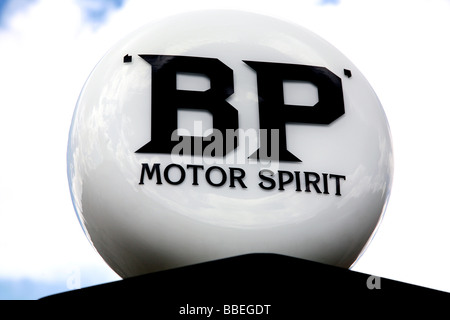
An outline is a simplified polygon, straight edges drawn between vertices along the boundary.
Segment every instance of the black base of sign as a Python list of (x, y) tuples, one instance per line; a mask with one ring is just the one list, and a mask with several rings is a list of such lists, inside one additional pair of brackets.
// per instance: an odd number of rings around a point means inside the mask
[(58, 305), (68, 303), (82, 314), (117, 315), (116, 312), (124, 312), (129, 315), (136, 313), (147, 319), (199, 319), (203, 318), (216, 319), (290, 319), (312, 314), (320, 318), (324, 315), (345, 316), (351, 317), (358, 316), (366, 317), (381, 312), (386, 315), (399, 314), (413, 314), (419, 310), (431, 311), (446, 310), (450, 301), (450, 293), (404, 283), (310, 261), (274, 254), (249, 254), (135, 277), (100, 285), (67, 292), (42, 298), (41, 302)]

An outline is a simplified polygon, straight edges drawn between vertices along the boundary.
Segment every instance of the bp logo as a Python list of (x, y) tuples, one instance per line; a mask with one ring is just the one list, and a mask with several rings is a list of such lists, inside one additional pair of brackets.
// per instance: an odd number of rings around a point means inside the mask
[(390, 132), (382, 107), (373, 90), (356, 66), (334, 47), (316, 35), (297, 25), (255, 14), (227, 11), (210, 11), (178, 15), (152, 23), (132, 33), (110, 49), (95, 67), (81, 91), (72, 120), (67, 151), (68, 180), (73, 203), (81, 224), (88, 238), (108, 264), (120, 275), (125, 277), (254, 252), (278, 253), (344, 267), (351, 266), (371, 238), (384, 210), (391, 188), (393, 162)]
[[(241, 61), (256, 72), (259, 115), (260, 128), (244, 132), (239, 126), (239, 112), (227, 100), (234, 92), (233, 70), (216, 58), (142, 54), (138, 56), (151, 65), (152, 92), (151, 105), (151, 140), (136, 151), (136, 153), (159, 153), (177, 155), (198, 155), (202, 157), (209, 157), (221, 162), (224, 156), (238, 148), (240, 135), (253, 135), (253, 141), (259, 137), (259, 148), (247, 157), (258, 161), (301, 162), (299, 158), (287, 149), (286, 138), (286, 123), (322, 125), (329, 125), (345, 113), (341, 79), (325, 67), (282, 63), (254, 61)], [(197, 185), (199, 171), (205, 171), (206, 181), (212, 186), (223, 186), (229, 177), (229, 186), (247, 188), (244, 181), (245, 171), (238, 167), (230, 167), (229, 173), (217, 166), (206, 168), (201, 165), (187, 164), (185, 168), (178, 164), (171, 164), (164, 169), (163, 174), (165, 182), (174, 185), (183, 183), (186, 177), (186, 171), (192, 171), (192, 184)], [(335, 180), (334, 194), (341, 196), (340, 189), (341, 180), (345, 180), (345, 175), (296, 171), (292, 172), (278, 170), (278, 190), (284, 190), (285, 185), (295, 183), (295, 191), (302, 191), (302, 177), (305, 191), (329, 194), (328, 179)], [(178, 125), (178, 111), (183, 109), (192, 110), (205, 110), (211, 114), (213, 127), (210, 134), (204, 137), (181, 135)], [(296, 81), (308, 83), (317, 88), (318, 100), (313, 106), (289, 105), (284, 101), (283, 82)], [(177, 75), (186, 73), (206, 76), (211, 86), (205, 91), (181, 90), (177, 88)], [(145, 178), (156, 180), (156, 184), (163, 184), (160, 164), (156, 163), (150, 168), (148, 163), (143, 162), (139, 184), (144, 184)], [(259, 186), (264, 189), (274, 189), (277, 184), (272, 177), (275, 173), (267, 169), (259, 172), (261, 180)], [(210, 176), (212, 170), (220, 172), (219, 182), (213, 182)], [(180, 174), (177, 180), (170, 180), (169, 170), (177, 170)], [(132, 57), (127, 54), (124, 58), (124, 63), (132, 63)], [(240, 159), (242, 164), (247, 159)]]

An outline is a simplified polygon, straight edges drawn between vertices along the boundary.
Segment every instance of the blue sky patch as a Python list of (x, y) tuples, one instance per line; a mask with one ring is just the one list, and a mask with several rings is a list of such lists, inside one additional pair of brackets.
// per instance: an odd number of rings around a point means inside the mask
[[(76, 0), (76, 3), (80, 8), (84, 15), (84, 18), (88, 21), (95, 24), (100, 24), (104, 22), (110, 12), (122, 8), (126, 0)], [(7, 25), (7, 20), (13, 16), (16, 13), (26, 9), (29, 5), (34, 3), (39, 0), (0, 0), (0, 28), (5, 28)]]
[(320, 0), (320, 3), (318, 4), (323, 5), (329, 5), (327, 4), (335, 5), (339, 4), (340, 0)]
[(35, 2), (37, 0), (0, 0), (0, 27), (4, 27), (6, 23), (7, 19), (17, 12), (26, 8), (31, 4)]
[(85, 18), (91, 22), (96, 23), (102, 23), (106, 18), (109, 13), (114, 10), (120, 9), (124, 4), (126, 0), (77, 0), (78, 5), (80, 6), (82, 10), (85, 15)]

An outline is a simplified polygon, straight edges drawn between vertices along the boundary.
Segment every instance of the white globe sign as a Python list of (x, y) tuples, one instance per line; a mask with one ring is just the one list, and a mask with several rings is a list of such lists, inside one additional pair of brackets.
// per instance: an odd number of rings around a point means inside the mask
[(251, 253), (275, 253), (347, 268), (353, 264), (370, 241), (383, 215), (391, 189), (393, 170), (393, 154), (388, 122), (377, 96), (360, 71), (338, 50), (318, 36), (294, 24), (250, 13), (230, 11), (203, 11), (182, 14), (158, 21), (144, 27), (120, 41), (99, 62), (85, 83), (75, 109), (69, 136), (67, 160), (69, 185), (76, 213), (88, 239), (111, 268), (122, 277), (127, 277)]

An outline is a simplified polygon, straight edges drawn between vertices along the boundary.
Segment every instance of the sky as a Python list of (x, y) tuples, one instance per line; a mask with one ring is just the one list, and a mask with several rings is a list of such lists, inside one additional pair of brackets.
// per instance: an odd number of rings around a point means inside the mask
[(73, 112), (79, 93), (90, 72), (108, 49), (125, 36), (143, 25), (176, 13), (204, 9), (233, 9), (265, 14), (296, 23), (316, 33), (331, 43), (350, 59), (366, 77), (381, 101), (390, 125), (394, 149), (394, 181), (388, 206), (374, 239), (352, 270), (434, 289), (450, 292), (450, 231), (449, 171), (450, 155), (450, 127), (447, 122), (450, 115), (450, 18), (450, 0), (345, 0), (263, 1), (229, 0), (225, 1), (175, 0), (166, 2), (142, 0), (0, 0), (0, 171), (0, 299), (36, 299), (59, 292), (115, 281), (120, 279), (104, 262), (88, 242), (78, 222), (71, 200), (67, 181), (66, 158), (68, 135)]

